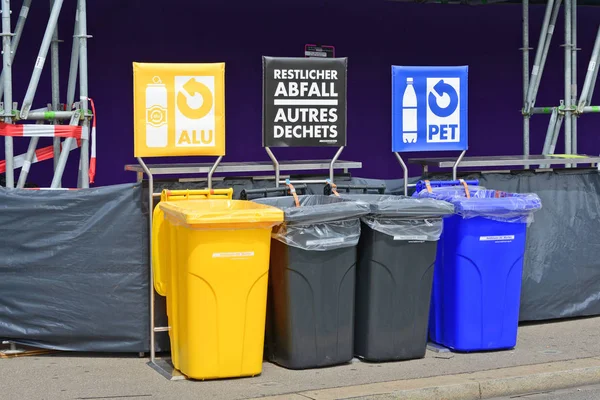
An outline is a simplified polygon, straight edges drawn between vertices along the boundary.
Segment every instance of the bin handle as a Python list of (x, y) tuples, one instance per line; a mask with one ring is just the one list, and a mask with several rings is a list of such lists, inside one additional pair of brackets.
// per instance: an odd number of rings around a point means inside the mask
[(468, 186), (468, 184), (463, 180), (465, 179), (459, 179), (459, 182), (464, 186), (465, 190), (465, 194), (467, 199), (470, 199), (470, 192)]
[(337, 187), (338, 186), (329, 179), (327, 179), (326, 182), (327, 185), (331, 186), (332, 193), (337, 197), (339, 197), (339, 194), (336, 189)]
[(232, 187), (227, 189), (205, 189), (191, 190), (187, 189), (183, 190), (174, 190), (164, 189), (161, 194), (161, 201), (191, 200), (198, 199), (226, 199), (231, 200), (233, 196), (233, 191)]
[(289, 179), (285, 179), (287, 180), (285, 182), (289, 189), (290, 193), (293, 197), (295, 202), (296, 207), (300, 207), (300, 205), (299, 200), (297, 195), (296, 190), (292, 184), (291, 183)]
[(152, 265), (154, 288), (160, 296), (166, 296), (166, 282), (167, 271), (163, 270), (168, 266), (163, 266), (161, 262), (158, 243), (160, 230), (163, 229), (168, 229), (168, 227), (164, 225), (164, 214), (160, 207), (156, 207), (153, 212), (153, 223), (151, 235), (152, 245)]
[(432, 189), (430, 183), (430, 181), (428, 180), (424, 180), (425, 186), (426, 184), (426, 188), (428, 192), (428, 193), (432, 193)]

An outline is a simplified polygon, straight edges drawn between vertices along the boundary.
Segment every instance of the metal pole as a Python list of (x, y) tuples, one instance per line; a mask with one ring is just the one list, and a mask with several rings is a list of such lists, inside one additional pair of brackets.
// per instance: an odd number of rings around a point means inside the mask
[[(23, 0), (23, 2), (15, 28), (14, 36), (12, 40), (11, 48), (12, 52), (11, 55), (11, 63), (14, 61), (20, 40), (28, 14), (31, 3), (32, 0)], [(4, 85), (4, 69), (0, 76), (0, 101), (3, 97)]]
[[(86, 5), (86, 0), (78, 0), (79, 18), (79, 69), (80, 97), (82, 112), (84, 113), (83, 128), (89, 130), (88, 97), (88, 82), (87, 59), (87, 44)], [(88, 174), (89, 164), (89, 139), (82, 139), (81, 144), (81, 158), (79, 175), (80, 183), (80, 187), (85, 188), (89, 188), (89, 178)]]
[(582, 112), (584, 106), (588, 105), (588, 102), (590, 98), (594, 88), (592, 84), (594, 78), (598, 73), (598, 66), (597, 64), (600, 53), (600, 28), (599, 26), (597, 33), (591, 57), (589, 62), (587, 71), (582, 89), (581, 95), (578, 106), (578, 112)]
[(457, 180), (457, 169), (459, 164), (462, 160), (466, 152), (466, 150), (464, 150), (459, 156), (456, 162), (453, 167), (453, 180)]
[[(53, 32), (51, 46), (51, 82), (52, 104), (52, 111), (59, 111), (60, 105), (60, 96), (59, 73), (59, 49), (58, 28), (57, 24)], [(54, 166), (54, 170), (56, 170), (61, 149), (61, 141), (60, 137), (54, 137), (53, 140)], [(50, 5), (52, 9), (56, 0), (50, 0)], [(58, 120), (51, 121), (54, 125), (58, 124)]]
[(279, 183), (280, 173), (280, 165), (278, 161), (269, 147), (265, 147), (265, 149), (271, 160), (272, 160), (275, 171), (275, 182), (276, 187), (279, 187), (280, 181)]
[[(571, 69), (572, 73), (571, 80), (571, 93), (572, 99), (571, 103), (574, 107), (577, 103), (577, 28), (577, 0), (572, 0), (572, 9), (571, 13), (572, 21), (572, 33), (571, 62), (572, 66)], [(577, 141), (578, 141), (577, 134), (577, 129), (578, 117), (576, 113), (572, 117), (572, 141), (571, 148), (572, 154), (578, 154)]]
[[(537, 87), (538, 80), (542, 58), (545, 47), (545, 42), (551, 38), (552, 32), (554, 30), (548, 30), (553, 10), (554, 0), (548, 0), (545, 12), (541, 30), (537, 49), (536, 50), (535, 58), (533, 68), (531, 74), (531, 85), (528, 87), (526, 111), (529, 111), (529, 108), (532, 107), (535, 100), (535, 95), (534, 91)], [(549, 31), (550, 33), (549, 37), (547, 37)]]
[[(564, 55), (565, 59), (565, 70), (564, 74), (565, 104), (565, 154), (572, 154), (572, 113), (570, 109), (572, 102), (571, 90), (572, 78), (572, 69), (571, 58), (572, 51), (571, 47), (572, 35), (572, 0), (565, 0), (565, 51)], [(569, 168), (570, 164), (565, 167)]]
[(559, 135), (560, 130), (564, 119), (564, 115), (559, 113), (557, 122), (555, 128), (553, 137), (550, 148), (548, 154), (550, 155), (554, 154)]
[(211, 190), (212, 188), (212, 179), (213, 175), (217, 168), (223, 157), (224, 156), (219, 156), (211, 168), (209, 172), (207, 177), (207, 181), (208, 189)]
[(598, 57), (596, 60), (595, 70), (590, 87), (586, 101), (586, 105), (590, 105), (595, 88), (596, 82), (598, 75), (598, 71), (600, 68), (598, 68), (598, 64), (600, 64), (600, 53)]
[(403, 170), (403, 177), (404, 195), (407, 196), (408, 194), (408, 169), (406, 164), (398, 152), (394, 152), (395, 155), (397, 159), (401, 165)]
[[(70, 137), (64, 140), (62, 148), (54, 175), (51, 184), (51, 188), (59, 188), (61, 184), (63, 174), (65, 169), (69, 154), (74, 143), (75, 139)], [(79, 121), (80, 111), (73, 116), (71, 120), (70, 125), (76, 126), (79, 125)], [(83, 132), (82, 132), (85, 136), (89, 135), (89, 131), (85, 132), (85, 128), (82, 128)]]
[(72, 48), (69, 73), (67, 95), (67, 111), (71, 110), (74, 102), (78, 68), (79, 62), (79, 39), (78, 35), (79, 25), (79, 8), (77, 8), (75, 18), (75, 19)]
[(22, 119), (26, 119), (31, 108), (45, 61), (57, 23), (61, 8), (63, 4), (63, 0), (55, 0), (44, 35), (38, 54), (29, 84), (22, 107), (20, 115)]
[(600, 106), (585, 106), (582, 111), (584, 113), (600, 113)]
[(552, 106), (554, 107), (534, 107), (530, 109), (531, 114), (551, 114), (556, 107)]
[(555, 126), (558, 118), (558, 109), (554, 108), (551, 116), (550, 121), (548, 126), (542, 153), (544, 155), (550, 154), (549, 153), (549, 149), (553, 138)]
[(546, 40), (544, 42), (544, 47), (542, 53), (542, 57), (540, 67), (536, 78), (534, 90), (533, 102), (535, 105), (535, 102), (539, 88), (545, 65), (549, 51), (549, 49), (554, 30), (557, 22), (562, 0), (555, 0), (554, 7), (552, 11), (551, 19), (548, 27)]
[[(11, 45), (11, 35), (10, 4), (10, 0), (2, 0), (2, 38), (3, 60), (4, 84), (4, 122), (8, 124), (12, 123), (12, 68)], [(6, 180), (6, 187), (10, 188), (14, 188), (14, 159), (13, 138), (8, 135), (5, 139), (5, 164), (6, 170), (5, 174)]]
[(148, 218), (149, 224), (148, 228), (149, 246), (149, 284), (150, 302), (149, 306), (150, 312), (150, 354), (151, 362), (155, 363), (155, 311), (155, 298), (153, 272), (153, 246), (152, 239), (153, 211), (153, 175), (141, 157), (136, 159), (148, 177), (148, 196), (149, 206)]
[[(529, 85), (529, 10), (529, 0), (523, 0), (522, 5), (522, 19), (523, 49), (522, 47), (523, 55), (523, 98), (524, 110), (528, 111), (527, 100)], [(530, 153), (530, 117), (527, 113), (523, 113), (523, 151), (526, 156)]]
[(17, 184), (17, 188), (24, 188), (27, 178), (37, 146), (39, 139), (38, 137), (32, 137), (29, 143), (28, 148), (26, 155), (19, 177)]
[(334, 166), (345, 147), (346, 146), (341, 146), (336, 153), (330, 163), (329, 174), (329, 178), (332, 184), (333, 182), (334, 184)]
[(78, 111), (47, 111), (43, 112), (31, 111), (28, 116), (27, 120), (67, 120), (72, 118), (75, 113), (78, 113)]

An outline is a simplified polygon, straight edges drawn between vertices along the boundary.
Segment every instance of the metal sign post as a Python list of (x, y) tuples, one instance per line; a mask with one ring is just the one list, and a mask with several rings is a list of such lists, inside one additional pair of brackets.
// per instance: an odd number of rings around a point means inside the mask
[(346, 95), (347, 91), (347, 58), (280, 58), (263, 56), (263, 146), (273, 163), (277, 188), (280, 183), (280, 164), (270, 148), (275, 147), (339, 147), (329, 166), (329, 178), (333, 183), (335, 164), (347, 143), (346, 131), (347, 121)]
[(408, 168), (399, 153), (412, 152), (462, 151), (453, 168), (453, 180), (456, 180), (457, 169), (468, 148), (468, 66), (446, 67), (418, 67), (392, 66), (392, 150), (402, 166), (404, 175), (404, 194), (408, 194)]

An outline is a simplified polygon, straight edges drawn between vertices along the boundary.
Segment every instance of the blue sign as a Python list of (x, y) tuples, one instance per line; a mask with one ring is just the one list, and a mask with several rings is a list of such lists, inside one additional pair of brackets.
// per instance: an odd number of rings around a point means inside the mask
[(416, 67), (392, 66), (392, 152), (403, 152), (442, 151), (468, 150), (468, 66), (450, 67)]

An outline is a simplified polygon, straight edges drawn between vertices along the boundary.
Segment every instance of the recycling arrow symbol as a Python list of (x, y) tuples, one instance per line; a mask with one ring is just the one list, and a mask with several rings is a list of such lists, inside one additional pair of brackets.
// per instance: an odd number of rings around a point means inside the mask
[[(209, 88), (202, 83), (197, 81), (193, 78), (192, 78), (184, 84), (182, 88), (183, 90), (178, 93), (176, 101), (179, 111), (186, 117), (192, 119), (200, 119), (206, 116), (211, 111), (213, 104), (213, 95)], [(196, 95), (197, 94), (202, 95), (203, 102), (201, 106), (197, 108), (192, 108), (188, 103), (188, 99)]]
[[(453, 114), (457, 108), (459, 102), (458, 95), (455, 89), (452, 85), (445, 83), (442, 78), (433, 88), (428, 97), (428, 104), (431, 111), (438, 116), (444, 118)], [(444, 97), (444, 95), (449, 96), (450, 100), (447, 106), (441, 108), (438, 104), (438, 99)]]

